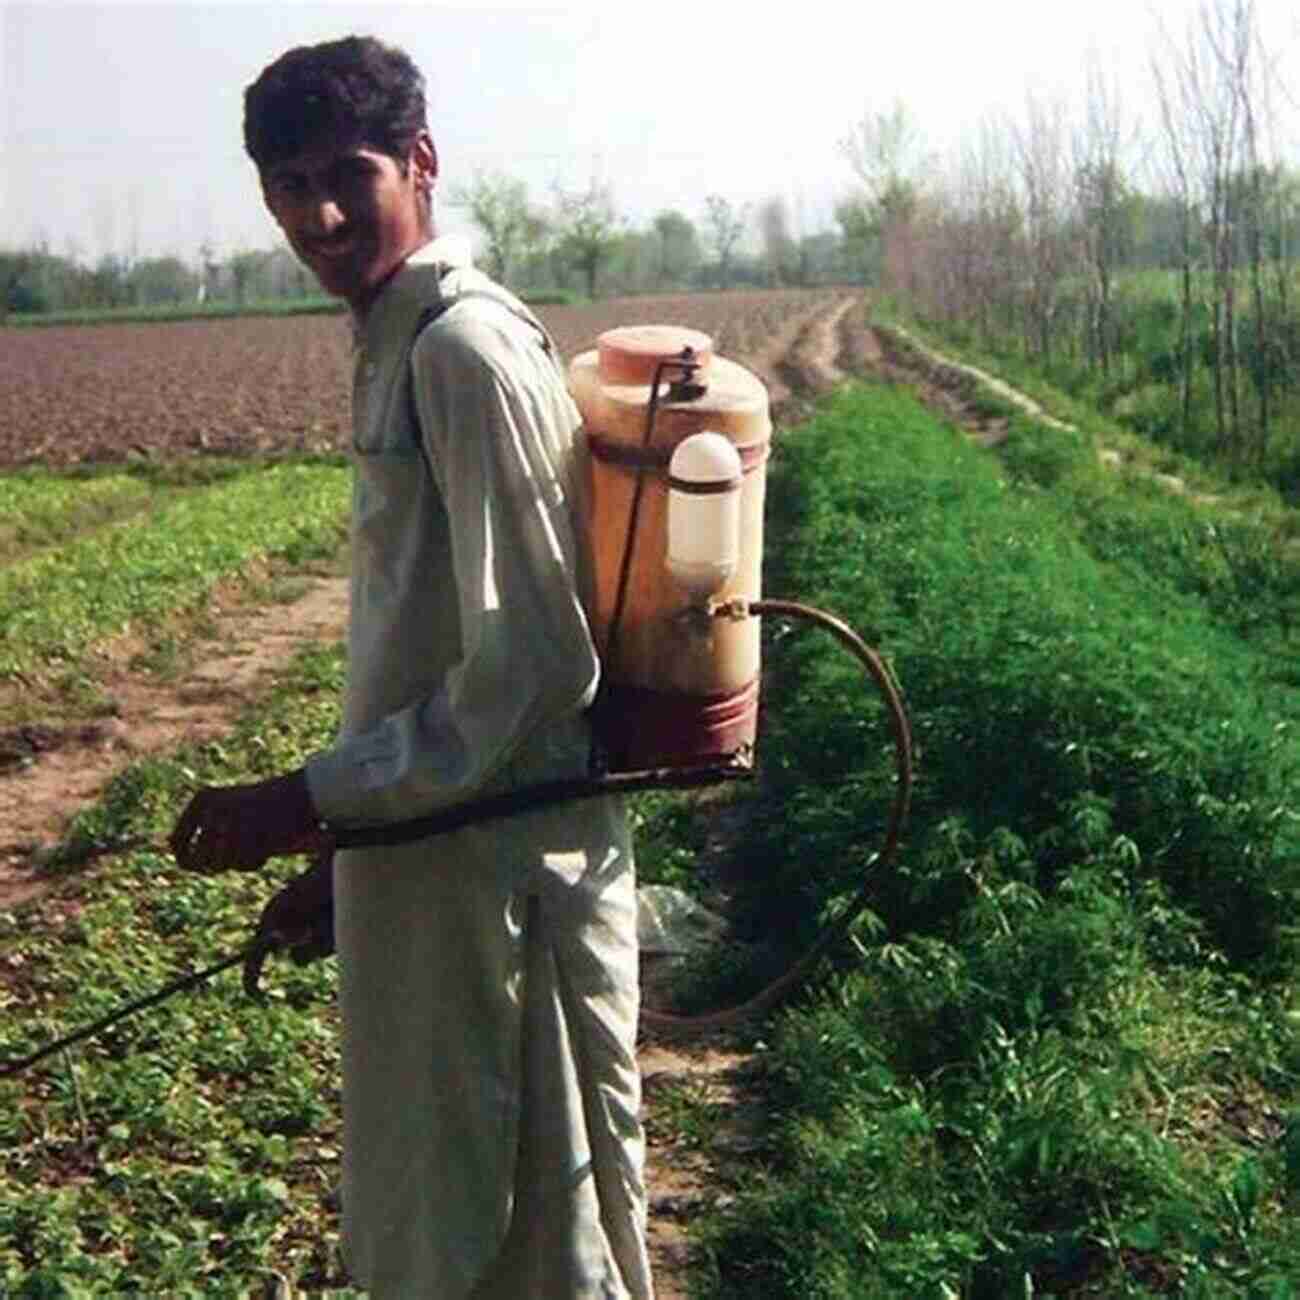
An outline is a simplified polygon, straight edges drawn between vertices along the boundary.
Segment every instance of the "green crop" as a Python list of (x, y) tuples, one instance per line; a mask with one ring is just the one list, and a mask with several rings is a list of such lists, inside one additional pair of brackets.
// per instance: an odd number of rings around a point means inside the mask
[(347, 470), (331, 464), (281, 464), (163, 500), (158, 509), (113, 524), (52, 551), (43, 552), (0, 571), (0, 677), (35, 663), (73, 659), (90, 641), (187, 606), (223, 576), (235, 574), (260, 557), (280, 554), (295, 562), (336, 550), (346, 512)]
[[(332, 962), (303, 967), (277, 960), (266, 974), (267, 1001), (259, 1006), (243, 996), (236, 969), (0, 1085), (0, 1290), (15, 1297), (135, 1294), (238, 1297), (253, 1291), (273, 1266), (324, 1285), (337, 1284), (336, 1220), (322, 1204), (338, 1178), (338, 1093)], [(206, 878), (179, 873), (165, 854), (143, 850), (100, 861), (91, 878), (66, 880), (53, 902), (25, 915), (0, 914), (0, 983), (7, 1006), (0, 1032), (0, 1057), (12, 1059), (245, 944), (270, 892), (302, 863), (278, 861), (262, 872)], [(248, 779), (290, 766), (329, 741), (335, 728), (343, 661), (338, 647), (305, 653), (269, 699), (260, 701), (228, 740), (136, 765), (114, 781), (102, 802), (74, 827), (73, 842), (163, 836), (194, 785)]]
[[(776, 1132), (762, 1168), (733, 1172), (735, 1204), (699, 1227), (702, 1296), (933, 1297), (1063, 1294), (1145, 1295), (1175, 1284), (1189, 1296), (1287, 1296), (1300, 1267), (1289, 1135), (1300, 1098), (1300, 1034), (1294, 1012), (1300, 875), (1297, 747), (1291, 731), (1300, 698), (1277, 653), (1289, 633), (1278, 610), (1249, 619), (1226, 593), (1214, 555), (1173, 540), (1195, 517), (1137, 481), (1097, 489), (1079, 440), (1025, 424), (1009, 474), (897, 389), (864, 387), (837, 393), (808, 425), (784, 434), (770, 480), (765, 593), (800, 598), (840, 614), (887, 654), (904, 687), (918, 747), (917, 785), (907, 840), (891, 871), (876, 868), (871, 910), (819, 995), (764, 1033), (767, 1098)], [(890, 751), (880, 710), (849, 660), (817, 637), (771, 628), (765, 649), (764, 788), (735, 851), (747, 867), (740, 915), (749, 938), (803, 945), (871, 867), (892, 792)]]
[[(1096, 472), (1088, 442), (1014, 418), (1002, 460), (978, 451), (899, 389), (859, 386), (826, 401), (807, 425), (782, 433), (770, 470), (764, 591), (836, 612), (884, 652), (902, 684), (918, 745), (914, 810), (896, 863), (873, 862), (893, 794), (893, 756), (883, 712), (855, 662), (819, 633), (765, 618), (760, 778), (727, 798), (653, 794), (634, 804), (647, 877), (708, 892), (722, 839), (735, 863), (725, 882), (739, 941), (705, 962), (689, 996), (715, 1003), (750, 989), (805, 945), (866, 875), (875, 882), (868, 912), (796, 1006), (764, 1026), (753, 1048), (768, 1118), (756, 1153), (717, 1162), (729, 1203), (694, 1222), (697, 1294), (719, 1300), (1045, 1295), (1293, 1297), (1300, 1272), (1300, 1005), (1295, 982), (1300, 875), (1292, 571), (1271, 524), (1195, 508), (1140, 481)], [(233, 973), (0, 1086), (0, 1290), (23, 1296), (98, 1294), (245, 1295), (275, 1268), (311, 1289), (342, 1285), (332, 1202), (340, 1141), (332, 965), (273, 965), (265, 1006), (246, 1003)], [(297, 863), (209, 880), (177, 874), (165, 854), (147, 849), (104, 858), (37, 908), (0, 920), (0, 1056), (15, 1056), (241, 944), (269, 894)], [(62, 861), (129, 836), (158, 841), (196, 784), (253, 779), (297, 764), (336, 727), (341, 650), (306, 654), (227, 739), (134, 765), (74, 824)], [(160, 511), (107, 528), (175, 546), (194, 518), (217, 521), (194, 569), (208, 575), (248, 547), (294, 544), (250, 539), (264, 518), (292, 514), (332, 541), (342, 505), (342, 475), (273, 484), (261, 470), (168, 501)], [(655, 1122), (711, 1160), (726, 1115), (685, 1088), (659, 1101)], [(90, 627), (97, 587), (44, 569), (74, 625)], [(177, 563), (147, 580), (170, 594), (207, 579)], [(115, 551), (127, 569), (147, 543)]]
[(150, 502), (151, 486), (137, 477), (121, 473), (92, 476), (56, 476), (41, 472), (0, 477), (0, 562), (7, 566), (34, 550), (64, 542), (81, 532), (143, 509)]

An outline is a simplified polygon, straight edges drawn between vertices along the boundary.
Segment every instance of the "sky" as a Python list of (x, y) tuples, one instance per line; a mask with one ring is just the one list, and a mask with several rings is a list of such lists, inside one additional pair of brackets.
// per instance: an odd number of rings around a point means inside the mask
[[(1028, 95), (1053, 96), (1078, 90), (1091, 52), (1120, 88), (1128, 117), (1142, 116), (1159, 25), (1180, 33), (1199, 0), (987, 0), (980, 6), (961, 0), (808, 0), (775, 8), (756, 3), (507, 5), (189, 2), (81, 4), (0, 0), (0, 248), (43, 243), (91, 263), (104, 253), (194, 258), (205, 241), (222, 254), (282, 242), (261, 206), (254, 172), (241, 147), (242, 89), (284, 49), (353, 33), (373, 35), (405, 47), (429, 79), (430, 126), (440, 155), (439, 227), (442, 231), (471, 229), (450, 193), (477, 172), (505, 171), (525, 181), (539, 206), (549, 201), (555, 185), (582, 190), (594, 179), (609, 184), (617, 208), (635, 226), (672, 207), (702, 224), (705, 195), (719, 193), (738, 205), (783, 196), (796, 234), (833, 228), (833, 204), (855, 184), (839, 143), (862, 116), (902, 102), (932, 147), (942, 152), (989, 114), (1018, 112)], [(1260, 24), (1293, 92), (1300, 98), (1300, 7), (1292, 0), (1255, 0)]]

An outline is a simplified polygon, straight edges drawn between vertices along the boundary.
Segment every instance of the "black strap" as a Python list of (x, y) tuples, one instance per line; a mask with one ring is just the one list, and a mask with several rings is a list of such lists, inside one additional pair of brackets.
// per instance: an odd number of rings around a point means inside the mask
[(453, 298), (443, 299), (426, 307), (419, 316), (407, 350), (406, 372), (408, 416), (412, 427), (417, 433), (416, 439), (421, 455), (430, 471), (431, 481), (436, 485), (424, 440), (418, 409), (415, 401), (414, 380), (412, 365), (414, 349), (422, 333), (452, 307), (470, 299), (479, 298), (495, 303), (535, 330), (542, 348), (558, 367), (559, 362), (555, 347), (547, 331), (536, 318), (505, 292), (496, 293), (481, 289), (470, 289)]

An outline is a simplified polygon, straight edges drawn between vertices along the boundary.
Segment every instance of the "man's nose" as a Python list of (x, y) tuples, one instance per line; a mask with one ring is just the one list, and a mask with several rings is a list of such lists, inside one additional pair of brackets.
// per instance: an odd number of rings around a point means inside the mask
[(311, 199), (306, 206), (304, 228), (310, 238), (328, 238), (346, 223), (346, 217), (337, 200), (327, 195)]

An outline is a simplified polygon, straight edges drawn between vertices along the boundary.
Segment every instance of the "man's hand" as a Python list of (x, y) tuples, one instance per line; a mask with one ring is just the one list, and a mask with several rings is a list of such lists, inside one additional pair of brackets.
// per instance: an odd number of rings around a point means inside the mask
[(261, 970), (270, 951), (287, 948), (295, 963), (303, 965), (334, 952), (332, 873), (332, 850), (320, 853), (311, 869), (293, 879), (271, 899), (261, 914), (255, 937), (267, 943), (246, 960), (244, 967), (244, 987), (249, 996), (258, 996)]
[(324, 829), (312, 803), (302, 768), (286, 775), (253, 784), (204, 788), (194, 795), (178, 821), (169, 841), (174, 858), (182, 868), (208, 874), (225, 869), (256, 870), (272, 856), (322, 852), (333, 846), (328, 831)]

